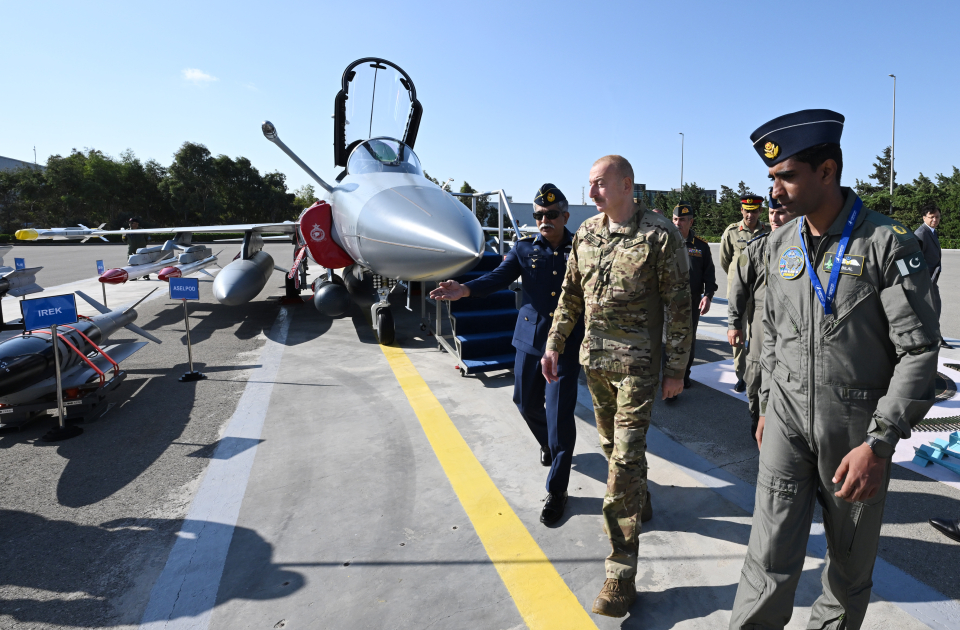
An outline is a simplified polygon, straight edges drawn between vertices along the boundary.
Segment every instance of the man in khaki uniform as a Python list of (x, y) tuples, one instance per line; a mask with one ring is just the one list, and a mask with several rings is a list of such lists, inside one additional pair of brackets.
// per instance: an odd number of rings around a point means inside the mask
[[(767, 232), (750, 241), (737, 260), (730, 268), (728, 288), (728, 341), (734, 349), (744, 347), (745, 337), (745, 321), (756, 322), (750, 329), (750, 336), (746, 348), (746, 367), (744, 376), (751, 420), (750, 435), (756, 439), (760, 411), (759, 404), (759, 392), (761, 381), (760, 359), (763, 336), (762, 320), (767, 269), (765, 265), (767, 237)], [(768, 214), (771, 233), (791, 218), (771, 193)]]
[(597, 161), (590, 172), (591, 196), (601, 214), (585, 221), (575, 233), (560, 298), (542, 360), (543, 374), (549, 383), (557, 380), (557, 360), (582, 313), (586, 331), (579, 355), (593, 400), (601, 446), (609, 460), (607, 489), (602, 507), (604, 528), (613, 549), (605, 564), (607, 579), (592, 608), (594, 613), (616, 617), (625, 616), (636, 597), (635, 581), (641, 519), (647, 521), (649, 501), (646, 479), (646, 436), (661, 365), (661, 347), (665, 338), (666, 360), (663, 372), (662, 398), (680, 394), (691, 345), (691, 300), (688, 261), (682, 236), (668, 219), (633, 203), (633, 169), (621, 156), (607, 156)]
[[(730, 266), (733, 261), (737, 260), (749, 242), (761, 234), (770, 233), (770, 227), (759, 220), (763, 198), (752, 194), (741, 196), (741, 211), (743, 218), (740, 222), (730, 224), (725, 230), (721, 238), (720, 253), (720, 263), (728, 279), (728, 297), (730, 285)], [(746, 389), (744, 378), (746, 363), (746, 356), (742, 346), (738, 346), (734, 348), (734, 365), (738, 381), (735, 386), (735, 391), (742, 392)], [(752, 309), (750, 309), (743, 328), (748, 336), (752, 317)]]
[(823, 593), (813, 604), (807, 629), (859, 630), (869, 602), (892, 455), (896, 446), (925, 415), (934, 402), (939, 331), (926, 264), (914, 233), (888, 217), (865, 208), (853, 190), (841, 187), (842, 155), (839, 143), (845, 117), (830, 110), (806, 110), (773, 119), (750, 135), (773, 180), (773, 194), (796, 219), (767, 238), (767, 285), (764, 305), (759, 467), (753, 525), (730, 624), (731, 629), (782, 628), (790, 621), (816, 503), (821, 502), (828, 550), (822, 575)]

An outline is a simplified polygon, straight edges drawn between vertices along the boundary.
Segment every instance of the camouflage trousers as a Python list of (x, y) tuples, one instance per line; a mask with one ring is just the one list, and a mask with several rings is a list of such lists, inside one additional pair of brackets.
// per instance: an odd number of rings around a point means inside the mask
[(631, 579), (636, 576), (640, 527), (640, 515), (647, 493), (646, 435), (650, 423), (653, 400), (658, 384), (658, 375), (636, 376), (586, 368), (586, 378), (593, 402), (600, 443), (609, 461), (607, 487), (602, 507), (603, 527), (610, 541), (612, 550), (605, 563), (606, 578)]

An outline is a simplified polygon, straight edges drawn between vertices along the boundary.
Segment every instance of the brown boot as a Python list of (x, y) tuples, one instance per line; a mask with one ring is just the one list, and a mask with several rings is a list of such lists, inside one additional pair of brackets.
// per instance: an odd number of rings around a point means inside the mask
[(636, 599), (637, 595), (635, 583), (633, 578), (620, 580), (607, 578), (601, 591), (593, 604), (592, 613), (612, 617), (622, 617), (626, 615), (630, 607)]
[(641, 513), (641, 523), (645, 523), (651, 520), (653, 516), (653, 512), (650, 494), (648, 490)]

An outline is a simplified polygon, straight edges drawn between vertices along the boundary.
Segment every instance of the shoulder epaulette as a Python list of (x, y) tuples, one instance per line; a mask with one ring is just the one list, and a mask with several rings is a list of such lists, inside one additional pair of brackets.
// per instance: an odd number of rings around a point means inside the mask
[(694, 243), (700, 242), (701, 243), (705, 245), (709, 246), (709, 243), (703, 239), (695, 235), (694, 236)]
[(536, 237), (531, 235), (529, 236), (527, 236), (520, 238), (518, 242), (521, 241), (531, 241), (535, 240)]
[(739, 222), (735, 222), (730, 224), (725, 229), (725, 231), (729, 230), (733, 228), (737, 228), (739, 226)]
[(899, 222), (881, 213), (864, 208), (864, 221), (869, 222), (874, 225), (887, 228), (893, 233), (900, 242), (908, 241), (916, 238), (915, 234)]

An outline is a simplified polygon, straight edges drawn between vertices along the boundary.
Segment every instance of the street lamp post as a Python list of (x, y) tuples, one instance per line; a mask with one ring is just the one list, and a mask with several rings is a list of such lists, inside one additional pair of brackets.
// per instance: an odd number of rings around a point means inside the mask
[(685, 137), (683, 132), (679, 132), (679, 135), (681, 135), (681, 179), (679, 193), (682, 198), (683, 194), (682, 189), (684, 179), (683, 174), (684, 150), (684, 145)]
[(893, 73), (887, 76), (894, 78), (893, 97), (892, 132), (890, 166), (890, 212), (892, 215), (893, 209), (894, 180), (895, 176), (894, 164), (895, 150), (895, 117), (896, 95), (896, 77)]

